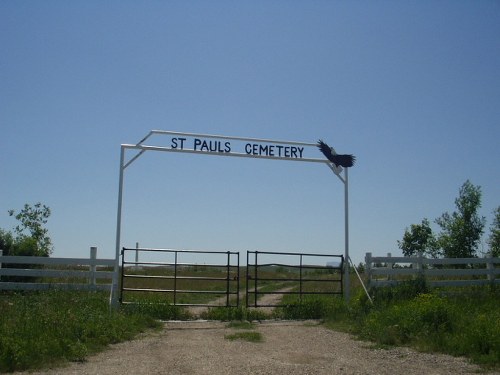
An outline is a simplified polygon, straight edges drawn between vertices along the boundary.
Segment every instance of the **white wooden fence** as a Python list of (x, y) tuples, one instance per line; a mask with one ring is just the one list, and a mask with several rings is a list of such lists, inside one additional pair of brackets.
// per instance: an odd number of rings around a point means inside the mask
[[(90, 258), (59, 258), (43, 257), (21, 256), (3, 256), (3, 251), (0, 249), (0, 290), (47, 290), (52, 289), (75, 290), (88, 290), (86, 291), (98, 290), (111, 291), (111, 282), (114, 272), (109, 270), (115, 265), (115, 259), (97, 259), (97, 247), (90, 247)], [(4, 281), (8, 276), (29, 277), (37, 278), (36, 282), (24, 282)], [(26, 265), (41, 265), (45, 267), (41, 268), (2, 268), (2, 264), (13, 264), (20, 267), (26, 267)], [(96, 281), (102, 279), (106, 280), (104, 283)]]
[[(409, 257), (392, 257), (390, 253), (385, 257), (373, 257), (371, 253), (366, 253), (365, 260), (365, 270), (369, 286), (373, 287), (395, 285), (399, 282), (413, 278), (420, 275), (424, 276), (429, 286), (434, 287), (479, 285), (494, 284), (500, 284), (500, 258), (487, 257), (483, 258), (443, 258), (439, 259), (425, 258), (423, 256)], [(455, 267), (460, 264), (462, 268)]]

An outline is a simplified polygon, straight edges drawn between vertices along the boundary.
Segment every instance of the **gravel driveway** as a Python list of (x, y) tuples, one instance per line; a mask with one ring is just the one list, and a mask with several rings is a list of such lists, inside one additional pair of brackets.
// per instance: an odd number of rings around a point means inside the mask
[(419, 353), (407, 348), (398, 348), (387, 350), (370, 348), (370, 343), (358, 341), (348, 334), (336, 332), (325, 328), (314, 321), (269, 321), (256, 324), (254, 330), (261, 333), (264, 342), (230, 341), (224, 335), (242, 331), (241, 329), (229, 328), (224, 322), (191, 321), (189, 322), (166, 322), (164, 329), (159, 332), (149, 333), (133, 341), (113, 345), (106, 351), (91, 357), (84, 363), (72, 363), (67, 367), (34, 374), (92, 374), (110, 375), (121, 374), (286, 374), (402, 374), (408, 375), (417, 374), (473, 374), (478, 372), (479, 368), (470, 364), (464, 359), (441, 355)]

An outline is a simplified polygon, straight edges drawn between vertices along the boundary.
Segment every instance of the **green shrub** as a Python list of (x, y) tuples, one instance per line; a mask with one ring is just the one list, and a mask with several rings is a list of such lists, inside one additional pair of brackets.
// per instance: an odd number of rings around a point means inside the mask
[(205, 312), (202, 313), (200, 317), (203, 319), (211, 320), (230, 321), (243, 321), (245, 320), (250, 321), (261, 320), (265, 320), (270, 318), (270, 314), (258, 309), (249, 309), (242, 307), (215, 307), (209, 309)]
[(456, 309), (458, 318), (456, 321), (454, 335), (452, 335), (447, 343), (447, 351), (455, 355), (465, 355), (470, 357), (476, 362), (491, 366), (500, 365), (500, 289), (496, 288), (492, 288), (488, 290), (484, 288), (472, 288), (465, 294), (458, 294), (450, 298)]
[[(355, 297), (349, 306), (350, 313), (347, 317), (352, 332), (359, 334), (362, 338), (368, 339), (383, 345), (409, 345), (425, 351), (440, 352), (468, 357), (478, 364), (494, 367), (500, 366), (500, 293), (498, 288), (473, 288), (447, 289), (443, 291), (436, 290), (432, 293), (418, 293), (421, 289), (406, 285), (392, 291), (384, 290), (374, 305), (367, 304), (362, 296)], [(412, 293), (416, 295), (412, 298), (408, 298)]]
[(0, 372), (34, 369), (66, 361), (81, 361), (89, 354), (97, 351), (109, 344), (130, 339), (140, 332), (148, 328), (158, 327), (158, 323), (149, 315), (130, 314), (120, 311), (110, 311), (108, 295), (100, 293), (50, 291), (52, 292), (0, 294)]
[(146, 302), (146, 301), (122, 305), (121, 310), (129, 314), (137, 314), (151, 317), (152, 318), (162, 320), (187, 320), (192, 318), (192, 317), (188, 310), (181, 307), (169, 304), (163, 303), (158, 303), (154, 300), (150, 302)]
[(437, 296), (429, 294), (422, 294), (412, 300), (396, 303), (388, 307), (380, 309), (374, 309), (366, 318), (361, 332), (362, 336), (383, 344), (389, 345), (406, 344), (411, 342), (418, 343), (423, 339), (428, 341), (443, 334), (451, 331), (452, 327), (453, 317), (452, 310), (446, 300)]
[(322, 296), (308, 295), (303, 297), (302, 301), (296, 301), (290, 302), (281, 307), (276, 308), (273, 314), (275, 318), (282, 319), (335, 319), (340, 315), (346, 314), (347, 310), (345, 303), (341, 297), (333, 296)]
[(370, 290), (370, 294), (373, 300), (376, 305), (386, 305), (391, 303), (394, 301), (410, 300), (421, 294), (425, 294), (429, 293), (429, 288), (424, 277), (418, 277), (418, 278), (401, 282), (394, 286), (373, 288)]

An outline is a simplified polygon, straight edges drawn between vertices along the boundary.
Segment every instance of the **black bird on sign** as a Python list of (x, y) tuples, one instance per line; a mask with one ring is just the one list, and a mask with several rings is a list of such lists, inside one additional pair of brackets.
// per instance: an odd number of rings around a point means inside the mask
[(341, 155), (336, 153), (333, 148), (329, 147), (326, 143), (319, 139), (317, 146), (327, 159), (338, 167), (341, 166), (345, 168), (350, 167), (354, 165), (356, 159), (354, 155), (349, 154), (345, 154)]

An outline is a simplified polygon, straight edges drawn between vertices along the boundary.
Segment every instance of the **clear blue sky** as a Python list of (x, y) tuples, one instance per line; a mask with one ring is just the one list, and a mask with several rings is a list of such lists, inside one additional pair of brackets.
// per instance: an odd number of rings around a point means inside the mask
[[(459, 188), (468, 179), (483, 189), (482, 213), (490, 226), (493, 210), (500, 202), (500, 1), (111, 1), (1, 1), (0, 6), (0, 228), (10, 229), (16, 224), (6, 211), (41, 201), (53, 210), (48, 225), (54, 244), (54, 256), (88, 256), (90, 246), (98, 246), (101, 257), (114, 257), (120, 143), (136, 143), (152, 129), (310, 142), (323, 138), (341, 153), (354, 153), (359, 161), (350, 171), (350, 198), (351, 257), (358, 264), (365, 252), (401, 254), (396, 244), (408, 226), (427, 217), (432, 221), (446, 211), (452, 212)], [(125, 171), (123, 245), (201, 249), (295, 251), (342, 254), (344, 250), (343, 186), (325, 165), (164, 153), (146, 153)]]

